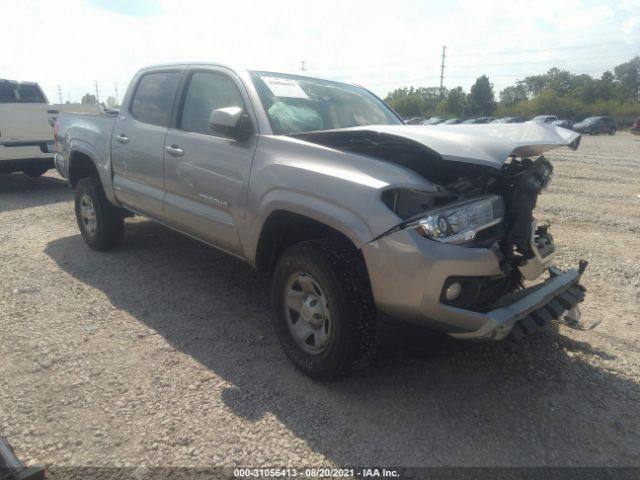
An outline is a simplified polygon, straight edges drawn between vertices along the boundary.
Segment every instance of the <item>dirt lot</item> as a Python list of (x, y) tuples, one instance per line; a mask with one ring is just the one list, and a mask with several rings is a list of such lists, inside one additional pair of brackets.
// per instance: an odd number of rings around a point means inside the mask
[(587, 320), (603, 320), (599, 328), (589, 332), (549, 329), (512, 348), (502, 344), (466, 345), (443, 355), (419, 355), (398, 347), (382, 349), (372, 367), (334, 384), (315, 383), (296, 372), (286, 359), (270, 327), (267, 292), (269, 280), (237, 260), (147, 221), (128, 220), (124, 245), (111, 253), (96, 253), (84, 247), (72, 211), (72, 192), (53, 172), (37, 180), (18, 175), (0, 175), (0, 427), (25, 461), (60, 465), (174, 465), (309, 466), (328, 465), (640, 465), (640, 138), (623, 133), (614, 136), (585, 137), (579, 151), (559, 150), (548, 155), (556, 167), (553, 184), (540, 200), (537, 217), (551, 220), (561, 266), (575, 266), (582, 257), (590, 262), (584, 282), (590, 292), (582, 310)]

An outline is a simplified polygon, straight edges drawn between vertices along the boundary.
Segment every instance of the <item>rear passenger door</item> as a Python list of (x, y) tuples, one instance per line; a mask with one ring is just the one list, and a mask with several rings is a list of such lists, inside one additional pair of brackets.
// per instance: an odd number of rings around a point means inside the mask
[(134, 92), (118, 116), (112, 136), (112, 145), (113, 183), (116, 196), (121, 203), (135, 211), (156, 219), (163, 219), (164, 178), (163, 180), (164, 142), (169, 126), (182, 72), (180, 69), (149, 70), (138, 77)]
[(165, 140), (165, 153), (164, 172), (166, 193), (164, 206), (167, 223), (199, 239), (235, 254), (242, 255), (237, 225), (244, 220), (249, 175), (258, 137), (256, 133), (246, 140), (238, 141), (215, 132), (209, 126), (209, 117), (214, 109), (229, 107), (240, 107), (251, 117), (254, 133), (257, 127), (246, 91), (239, 78), (232, 72), (221, 67), (193, 69), (186, 77), (180, 106), (174, 128), (170, 129)]

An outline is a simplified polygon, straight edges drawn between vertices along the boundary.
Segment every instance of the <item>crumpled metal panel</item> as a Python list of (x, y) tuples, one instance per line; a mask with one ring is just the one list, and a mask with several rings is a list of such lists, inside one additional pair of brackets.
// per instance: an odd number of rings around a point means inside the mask
[(579, 145), (580, 134), (554, 125), (535, 122), (526, 122), (521, 124), (437, 125), (380, 125), (348, 128), (340, 131), (371, 131), (405, 138), (423, 145), (436, 152), (445, 160), (457, 161), (500, 168), (510, 156), (536, 156), (555, 148), (566, 146), (575, 149)]

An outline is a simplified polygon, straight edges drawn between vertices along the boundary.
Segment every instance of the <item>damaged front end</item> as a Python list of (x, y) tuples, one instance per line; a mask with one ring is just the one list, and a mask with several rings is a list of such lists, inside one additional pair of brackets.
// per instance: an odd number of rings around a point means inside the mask
[[(454, 276), (448, 278), (443, 288), (440, 300), (445, 304), (477, 311), (490, 311), (504, 301), (505, 296), (525, 289), (525, 281), (534, 281), (547, 272), (555, 255), (555, 245), (547, 224), (538, 225), (533, 215), (538, 197), (551, 181), (553, 166), (543, 155), (534, 160), (527, 158), (512, 158), (499, 170), (489, 169), (474, 178), (464, 176), (464, 166), (460, 165), (461, 176), (449, 182), (437, 196), (428, 200), (433, 194), (425, 193), (421, 199), (418, 192), (400, 189), (386, 191), (382, 200), (395, 213), (402, 216), (414, 209), (413, 214), (386, 235), (395, 231), (410, 228), (427, 239), (470, 248), (484, 248), (493, 250), (496, 254), (500, 265), (501, 275), (488, 277)], [(421, 209), (431, 203), (434, 207)]]
[[(399, 136), (400, 130), (377, 132), (359, 130), (348, 135), (338, 132), (314, 138), (315, 142), (392, 162), (414, 171), (437, 187), (428, 191), (403, 187), (393, 187), (382, 192), (381, 201), (402, 221), (395, 227), (381, 234), (363, 249), (378, 307), (388, 315), (435, 328), (461, 339), (500, 339), (508, 336), (518, 339), (553, 320), (564, 319), (571, 327), (579, 325), (578, 303), (583, 300), (585, 289), (578, 283), (587, 263), (565, 273), (552, 266), (556, 248), (547, 224), (538, 225), (533, 215), (538, 197), (552, 180), (553, 166), (541, 153), (562, 144), (576, 149), (580, 139), (577, 135), (556, 139), (557, 132), (536, 125), (507, 129), (501, 139), (499, 130), (442, 130), (439, 137), (435, 128), (428, 133), (440, 142), (431, 142), (412, 126), (409, 135)], [(482, 153), (473, 158), (474, 134)], [(486, 140), (493, 135), (494, 143)]]

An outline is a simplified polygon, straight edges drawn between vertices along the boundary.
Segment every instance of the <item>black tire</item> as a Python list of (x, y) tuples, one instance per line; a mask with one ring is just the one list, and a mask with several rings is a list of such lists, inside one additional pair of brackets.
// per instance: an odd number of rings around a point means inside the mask
[[(319, 240), (298, 243), (287, 249), (279, 258), (273, 273), (271, 295), (274, 327), (286, 355), (297, 368), (312, 378), (320, 380), (332, 380), (353, 370), (367, 366), (375, 352), (375, 331), (376, 313), (365, 265), (360, 253), (352, 247), (328, 240)], [(312, 276), (325, 294), (330, 307), (331, 333), (323, 350), (316, 353), (310, 353), (303, 348), (294, 337), (289, 326), (288, 307), (285, 300), (290, 279), (300, 273)], [(297, 321), (303, 321), (300, 316)]]
[(616, 130), (617, 129), (613, 128), (609, 131), (609, 135), (613, 136), (614, 134), (615, 136), (616, 131)]
[(33, 166), (23, 170), (23, 173), (28, 176), (34, 178), (40, 177), (50, 169), (48, 166)]
[[(89, 247), (95, 250), (103, 251), (111, 249), (120, 243), (123, 237), (124, 227), (124, 218), (122, 210), (112, 205), (107, 199), (97, 175), (81, 178), (76, 187), (75, 200), (75, 212), (78, 225), (83, 238)], [(89, 224), (83, 219), (82, 206), (83, 198), (86, 202), (85, 196), (90, 199), (94, 212), (95, 221), (94, 228), (90, 228)]]
[(598, 132), (594, 129), (591, 129), (589, 133), (591, 134), (589, 135), (596, 135), (597, 133)]

